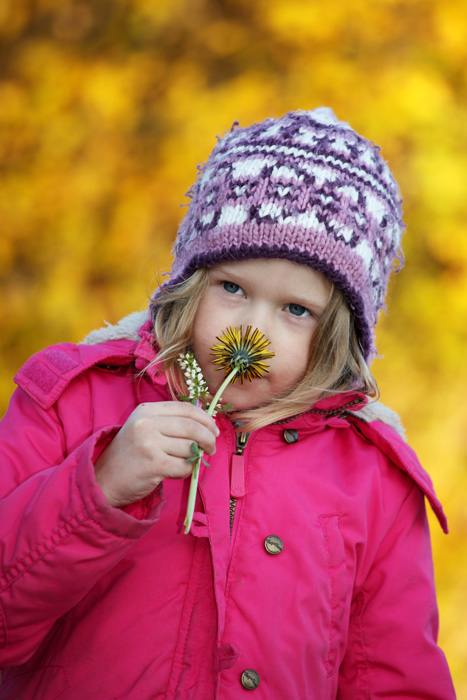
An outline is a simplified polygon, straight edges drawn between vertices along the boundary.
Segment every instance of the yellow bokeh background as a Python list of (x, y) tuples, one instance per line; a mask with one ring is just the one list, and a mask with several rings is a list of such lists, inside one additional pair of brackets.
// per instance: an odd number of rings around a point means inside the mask
[(238, 120), (243, 126), (294, 109), (327, 105), (364, 135), (379, 144), (400, 185), (404, 198), (406, 267), (391, 283), (388, 299), (389, 315), (381, 318), (378, 334), (379, 359), (373, 365), (384, 401), (400, 413), (410, 440), (432, 477), (449, 518), (451, 534), (446, 538), (430, 517), (441, 618), (440, 642), (448, 657), (459, 698), (467, 698), (467, 508), (467, 401), (467, 7), (462, 0), (211, 0), (0, 0), (0, 359), (0, 409), (3, 413), (14, 386), (12, 376), (30, 354), (55, 341), (79, 341), (92, 329), (143, 307), (160, 274), (170, 266), (172, 241), (187, 202), (184, 196), (196, 176), (196, 165), (206, 159), (217, 137)]

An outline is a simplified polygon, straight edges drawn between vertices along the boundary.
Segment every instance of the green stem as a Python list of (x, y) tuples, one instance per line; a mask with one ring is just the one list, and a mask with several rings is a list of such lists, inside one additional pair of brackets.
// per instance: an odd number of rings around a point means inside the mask
[(207, 411), (207, 412), (211, 417), (216, 407), (223, 392), (227, 386), (240, 369), (239, 365), (238, 367), (234, 367), (227, 377), (225, 379), (216, 393)]
[[(200, 465), (203, 454), (194, 463), (191, 479), (186, 517), (184, 523), (183, 523), (185, 527), (184, 534), (188, 534), (191, 527), (194, 511), (199, 475)], [(207, 411), (207, 412), (211, 417), (223, 392), (227, 386), (240, 369), (240, 367), (235, 367), (225, 379), (216, 393)]]

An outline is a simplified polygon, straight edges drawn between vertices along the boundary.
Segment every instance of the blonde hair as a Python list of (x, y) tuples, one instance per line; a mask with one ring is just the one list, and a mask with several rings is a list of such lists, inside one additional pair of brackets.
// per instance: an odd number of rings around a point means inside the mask
[[(250, 431), (309, 410), (314, 403), (323, 398), (345, 392), (359, 391), (370, 396), (376, 396), (378, 391), (376, 382), (364, 358), (356, 332), (354, 317), (341, 291), (332, 285), (328, 304), (316, 327), (311, 345), (307, 371), (301, 381), (282, 395), (274, 397), (265, 404), (257, 408), (236, 413), (234, 417), (242, 422), (242, 431)], [(177, 361), (180, 354), (190, 349), (193, 323), (201, 299), (208, 285), (209, 271), (201, 267), (188, 279), (174, 286), (160, 289), (158, 298), (154, 301), (155, 317), (154, 332), (160, 351), (157, 362), (161, 362), (167, 374), (172, 396), (188, 393), (183, 375)]]

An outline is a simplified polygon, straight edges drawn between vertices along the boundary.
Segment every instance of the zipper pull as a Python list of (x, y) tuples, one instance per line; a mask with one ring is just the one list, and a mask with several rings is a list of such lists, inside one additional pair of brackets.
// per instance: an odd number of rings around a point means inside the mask
[(231, 485), (230, 494), (232, 498), (236, 498), (243, 497), (245, 494), (244, 459), (243, 454), (249, 435), (248, 433), (239, 433), (237, 436), (237, 447), (236, 452), (232, 455), (231, 470)]

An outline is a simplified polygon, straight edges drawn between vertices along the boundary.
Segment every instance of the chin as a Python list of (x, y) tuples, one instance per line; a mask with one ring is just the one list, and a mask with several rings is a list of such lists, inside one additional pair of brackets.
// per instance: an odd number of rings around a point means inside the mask
[(222, 404), (229, 403), (233, 404), (231, 411), (235, 413), (241, 411), (251, 410), (260, 406), (267, 402), (270, 397), (265, 393), (259, 393), (253, 381), (250, 385), (249, 381), (242, 386), (234, 387), (224, 392), (222, 399)]

